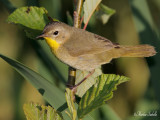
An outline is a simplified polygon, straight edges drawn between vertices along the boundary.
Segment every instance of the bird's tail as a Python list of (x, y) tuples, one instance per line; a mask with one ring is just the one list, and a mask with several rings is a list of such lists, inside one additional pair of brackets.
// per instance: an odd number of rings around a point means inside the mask
[(137, 45), (135, 46), (120, 46), (120, 48), (115, 48), (118, 50), (119, 49), (118, 53), (119, 51), (121, 53), (121, 57), (148, 57), (152, 56), (156, 54), (156, 52), (153, 46), (147, 45)]
[(117, 45), (116, 47), (110, 50), (106, 51), (102, 53), (96, 54), (96, 57), (98, 57), (98, 60), (101, 60), (101, 64), (109, 63), (113, 58), (126, 57), (148, 57), (152, 56), (156, 54), (156, 52), (153, 46), (147, 45), (143, 45), (129, 46)]

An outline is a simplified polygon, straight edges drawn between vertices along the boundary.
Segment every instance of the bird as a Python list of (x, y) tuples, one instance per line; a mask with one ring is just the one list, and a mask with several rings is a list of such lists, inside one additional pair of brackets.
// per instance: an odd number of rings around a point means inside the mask
[(47, 43), (49, 46), (52, 52), (59, 60), (68, 65), (76, 69), (78, 69), (84, 71), (88, 71), (90, 72), (102, 65), (108, 63), (110, 63), (112, 59), (123, 57), (147, 57), (154, 56), (156, 53), (155, 48), (152, 46), (147, 44), (141, 45), (136, 45), (132, 46), (128, 45), (121, 45), (112, 42), (106, 38), (82, 29), (71, 26), (59, 21), (52, 21), (44, 27), (43, 33), (36, 38), (44, 38)]

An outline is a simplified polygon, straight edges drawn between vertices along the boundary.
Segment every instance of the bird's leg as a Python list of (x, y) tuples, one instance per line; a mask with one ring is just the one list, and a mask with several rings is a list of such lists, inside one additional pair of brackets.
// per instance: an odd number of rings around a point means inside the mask
[(82, 83), (96, 71), (94, 70), (90, 72), (88, 72), (90, 73), (79, 82), (79, 83), (72, 87), (70, 87), (70, 89), (75, 90), (76, 90), (77, 87)]

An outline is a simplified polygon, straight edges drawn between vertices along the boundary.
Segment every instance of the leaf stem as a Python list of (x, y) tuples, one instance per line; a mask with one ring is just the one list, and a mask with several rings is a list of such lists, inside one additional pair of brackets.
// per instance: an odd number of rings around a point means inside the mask
[(90, 19), (89, 19), (84, 26), (83, 29), (84, 31), (86, 29)]

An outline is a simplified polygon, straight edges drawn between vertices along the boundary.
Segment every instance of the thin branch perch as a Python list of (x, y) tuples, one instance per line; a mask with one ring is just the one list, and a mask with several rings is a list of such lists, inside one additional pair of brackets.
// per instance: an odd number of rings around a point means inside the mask
[[(74, 11), (74, 27), (80, 28), (81, 27), (80, 20), (82, 8), (83, 2), (83, 0), (78, 0), (77, 3), (76, 7), (76, 11)], [(75, 84), (76, 71), (77, 70), (71, 67), (69, 67), (68, 79), (68, 83), (67, 86), (70, 87), (74, 86)]]

